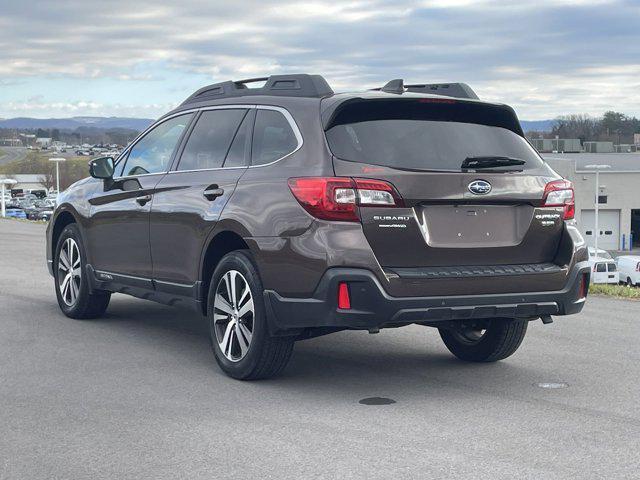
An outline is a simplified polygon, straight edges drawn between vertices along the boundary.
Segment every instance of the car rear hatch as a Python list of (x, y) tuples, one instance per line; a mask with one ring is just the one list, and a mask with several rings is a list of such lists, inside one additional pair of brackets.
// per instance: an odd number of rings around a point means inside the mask
[[(365, 234), (380, 264), (394, 269), (428, 267), (483, 266), (504, 273), (503, 265), (517, 265), (519, 269), (552, 268), (563, 231), (564, 206), (545, 207), (545, 187), (559, 178), (542, 160), (524, 138), (515, 113), (509, 107), (470, 101), (414, 96), (410, 98), (354, 100), (337, 107), (325, 125), (328, 144), (334, 156), (335, 174), (340, 177), (381, 180), (392, 185), (401, 199), (391, 205), (360, 205), (359, 212)], [(447, 271), (440, 269), (435, 271), (423, 270), (423, 275), (447, 275)]]

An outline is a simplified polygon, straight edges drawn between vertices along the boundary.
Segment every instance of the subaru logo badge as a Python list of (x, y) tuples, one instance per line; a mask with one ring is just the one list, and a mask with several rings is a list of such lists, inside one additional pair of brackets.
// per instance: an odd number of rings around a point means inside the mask
[(472, 194), (479, 195), (486, 195), (493, 189), (490, 183), (484, 180), (475, 180), (468, 185), (468, 189)]

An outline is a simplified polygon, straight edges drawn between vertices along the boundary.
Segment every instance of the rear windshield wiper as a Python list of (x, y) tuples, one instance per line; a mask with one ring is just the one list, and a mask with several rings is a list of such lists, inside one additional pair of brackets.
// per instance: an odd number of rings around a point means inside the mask
[(475, 170), (489, 169), (501, 167), (520, 166), (525, 165), (526, 161), (520, 159), (501, 156), (478, 156), (474, 157), (468, 157), (462, 162), (461, 169), (466, 170), (470, 169)]

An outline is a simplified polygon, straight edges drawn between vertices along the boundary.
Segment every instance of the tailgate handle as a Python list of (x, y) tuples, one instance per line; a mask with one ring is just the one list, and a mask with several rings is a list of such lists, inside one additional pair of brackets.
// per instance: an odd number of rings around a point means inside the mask
[(218, 197), (223, 195), (224, 193), (224, 189), (218, 187), (218, 185), (210, 185), (204, 192), (203, 194), (207, 199), (212, 201), (213, 200)]

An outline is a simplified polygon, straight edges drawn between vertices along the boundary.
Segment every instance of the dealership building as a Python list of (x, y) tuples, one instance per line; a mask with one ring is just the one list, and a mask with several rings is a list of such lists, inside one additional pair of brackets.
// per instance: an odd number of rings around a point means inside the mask
[(608, 165), (611, 167), (600, 170), (599, 180), (600, 186), (598, 194), (599, 212), (599, 232), (598, 247), (608, 250), (628, 250), (632, 241), (634, 248), (640, 248), (640, 154), (627, 154), (623, 153), (601, 154), (579, 153), (575, 154), (543, 154), (544, 159), (554, 170), (574, 184), (576, 201), (576, 219), (580, 229), (589, 245), (593, 245), (595, 238), (595, 190), (596, 186), (595, 171), (586, 167), (592, 165)]

